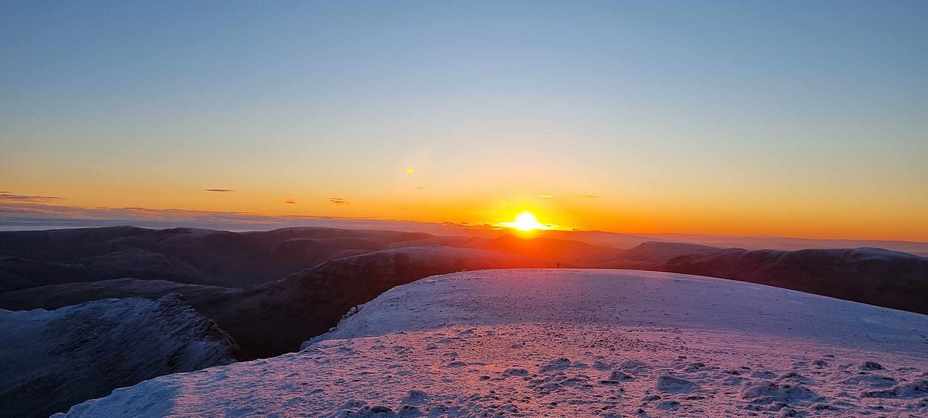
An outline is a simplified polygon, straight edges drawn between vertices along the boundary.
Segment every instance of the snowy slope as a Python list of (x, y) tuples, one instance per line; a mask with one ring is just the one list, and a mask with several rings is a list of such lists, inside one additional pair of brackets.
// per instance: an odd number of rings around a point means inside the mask
[(697, 276), (620, 270), (493, 270), (436, 276), (389, 290), (341, 322), (337, 329), (306, 345), (301, 352), (268, 359), (161, 377), (72, 408), (69, 417), (124, 416), (484, 416), (746, 416), (859, 415), (922, 416), (928, 414), (928, 317), (775, 288)]
[(108, 394), (114, 388), (130, 385), (161, 375), (230, 363), (233, 359), (234, 343), (211, 321), (170, 295), (157, 300), (139, 299), (107, 299), (50, 310), (12, 311), (0, 310), (0, 410), (0, 416), (9, 417), (47, 416), (53, 412), (64, 411), (76, 403)]

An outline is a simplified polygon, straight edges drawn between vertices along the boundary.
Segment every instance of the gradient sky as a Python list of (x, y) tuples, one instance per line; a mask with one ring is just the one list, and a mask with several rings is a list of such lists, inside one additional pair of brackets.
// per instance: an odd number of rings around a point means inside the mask
[(677, 2), (400, 2), (113, 1), (109, 2), (4, 1), (0, 6), (0, 186), (13, 204), (48, 203), (81, 207), (138, 207), (485, 223), (500, 222), (527, 208), (546, 222), (577, 228), (616, 231), (775, 235), (928, 241), (928, 1), (690, 1)]

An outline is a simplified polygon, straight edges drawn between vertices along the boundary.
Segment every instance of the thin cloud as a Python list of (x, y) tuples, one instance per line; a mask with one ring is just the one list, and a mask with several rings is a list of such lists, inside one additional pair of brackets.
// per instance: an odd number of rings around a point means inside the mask
[(210, 192), (223, 192), (221, 193), (228, 192), (233, 192), (235, 191), (231, 189), (217, 188), (208, 188), (210, 189), (205, 189), (205, 191)]
[(349, 203), (346, 199), (339, 197), (330, 197), (329, 200), (330, 203), (336, 205), (340, 206), (343, 205), (348, 205)]
[(596, 199), (600, 197), (599, 195), (595, 194), (583, 194), (579, 197), (591, 199)]
[(297, 202), (293, 200), (287, 200), (283, 202), (286, 204), (296, 204)]
[(554, 197), (553, 195), (549, 194), (540, 194), (536, 196), (537, 198), (546, 200), (553, 199)]
[(48, 200), (60, 200), (62, 197), (55, 196), (33, 195), (25, 195), (11, 194), (7, 192), (0, 192), (0, 200), (10, 201), (25, 202), (50, 201)]

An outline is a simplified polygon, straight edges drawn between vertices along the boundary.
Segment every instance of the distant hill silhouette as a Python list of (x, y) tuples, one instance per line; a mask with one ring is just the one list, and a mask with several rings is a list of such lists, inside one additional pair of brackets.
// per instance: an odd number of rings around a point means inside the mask
[(666, 271), (726, 278), (797, 290), (875, 305), (928, 314), (928, 258), (888, 250), (869, 248), (852, 249), (807, 250), (791, 251), (729, 249), (713, 253), (679, 255), (667, 261), (660, 270)]
[(428, 238), (427, 234), (401, 232), (342, 230), (323, 228), (289, 228), (263, 232), (232, 232), (183, 228), (156, 230), (132, 227), (109, 227), (44, 231), (0, 232), (0, 291), (21, 289), (44, 285), (126, 278), (169, 280), (184, 283), (213, 285), (229, 287), (249, 287), (272, 281), (292, 272), (307, 268), (333, 258), (381, 249), (393, 243)]

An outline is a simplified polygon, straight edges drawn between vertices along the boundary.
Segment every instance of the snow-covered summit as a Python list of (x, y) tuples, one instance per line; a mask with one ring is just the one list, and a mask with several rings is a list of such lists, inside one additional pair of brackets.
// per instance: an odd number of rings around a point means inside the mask
[(312, 340), (375, 336), (393, 332), (428, 329), (450, 325), (489, 325), (531, 322), (636, 326), (666, 326), (718, 330), (730, 330), (746, 334), (798, 337), (876, 350), (928, 352), (928, 316), (841, 300), (773, 287), (700, 276), (624, 270), (523, 270), (489, 270), (436, 276), (391, 289), (362, 307), (359, 312), (344, 319), (335, 330)]
[(841, 416), (865, 414), (896, 415), (928, 413), (928, 316), (903, 312), (758, 285), (695, 276), (616, 270), (491, 270), (436, 276), (389, 290), (344, 319), (335, 330), (308, 343), (301, 352), (273, 358), (160, 377), (71, 408), (67, 416), (443, 416), (667, 416), (822, 415)]

